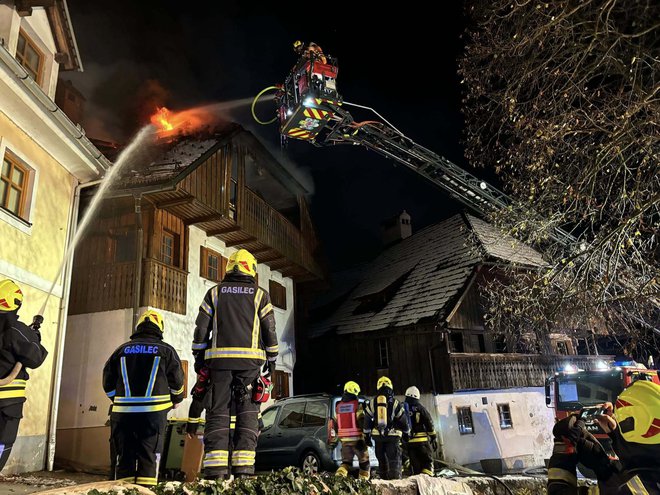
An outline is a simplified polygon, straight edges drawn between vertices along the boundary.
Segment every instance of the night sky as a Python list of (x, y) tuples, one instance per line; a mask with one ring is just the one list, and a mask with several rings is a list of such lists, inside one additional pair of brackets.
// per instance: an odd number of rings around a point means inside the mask
[[(205, 103), (251, 97), (266, 86), (282, 82), (297, 59), (291, 48), (294, 40), (313, 41), (339, 60), (338, 90), (346, 101), (373, 107), (409, 137), (465, 167), (461, 144), (462, 122), (456, 60), (462, 50), (460, 37), (465, 25), (460, 2), (443, 2), (441, 16), (432, 15), (420, 2), (402, 2), (396, 10), (388, 11), (382, 3), (350, 2), (290, 2), (259, 5), (255, 2), (189, 2), (158, 0), (91, 2), (87, 0), (69, 0), (69, 7), (86, 72), (79, 74), (64, 73), (88, 98), (86, 128), (90, 136), (122, 141), (143, 123), (145, 101), (157, 100), (176, 110)], [(286, 153), (313, 179), (312, 214), (332, 268), (341, 268), (372, 258), (381, 249), (379, 223), (405, 209), (412, 215), (414, 231), (460, 211), (460, 206), (420, 177), (361, 147), (316, 148), (301, 142), (292, 142)], [(232, 116), (275, 149), (280, 146), (276, 125), (263, 127), (253, 124), (248, 111), (232, 112)], [(266, 118), (273, 107), (263, 103), (260, 107), (262, 118)]]

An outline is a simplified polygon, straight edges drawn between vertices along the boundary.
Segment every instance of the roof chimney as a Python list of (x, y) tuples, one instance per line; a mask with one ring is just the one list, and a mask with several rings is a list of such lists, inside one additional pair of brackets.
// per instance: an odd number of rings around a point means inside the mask
[(382, 236), (383, 244), (387, 246), (393, 244), (409, 237), (412, 235), (411, 217), (404, 209), (401, 213), (382, 223)]

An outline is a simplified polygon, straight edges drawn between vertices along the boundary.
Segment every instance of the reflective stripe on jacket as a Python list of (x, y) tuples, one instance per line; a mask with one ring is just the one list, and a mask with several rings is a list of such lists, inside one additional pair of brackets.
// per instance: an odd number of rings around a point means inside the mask
[(152, 332), (138, 332), (131, 337), (131, 341), (125, 343), (118, 347), (105, 364), (103, 375), (103, 384), (106, 394), (113, 402), (112, 413), (141, 413), (165, 411), (169, 410), (173, 404), (181, 402), (184, 397), (184, 377), (180, 360), (176, 351), (159, 337), (156, 330)]
[(337, 431), (339, 439), (344, 442), (353, 442), (363, 439), (363, 433), (360, 424), (363, 420), (364, 413), (358, 400), (352, 400), (350, 401), (340, 401), (336, 404), (335, 409), (337, 421)]
[(384, 394), (379, 394), (365, 407), (365, 421), (364, 432), (371, 434), (374, 438), (385, 437), (400, 437), (405, 433), (409, 432), (408, 422), (404, 408), (400, 402), (392, 396), (388, 396)]
[(227, 275), (223, 281), (208, 291), (199, 309), (192, 349), (196, 359), (202, 356), (208, 368), (229, 370), (250, 369), (263, 365), (266, 359), (275, 360), (278, 354), (278, 346), (273, 309), (268, 292), (258, 287), (254, 278), (231, 273)]
[(41, 343), (39, 334), (19, 320), (16, 312), (0, 313), (0, 378), (5, 378), (10, 374), (17, 362), (22, 363), (22, 368), (12, 382), (0, 388), (0, 407), (23, 403), (26, 399), (26, 385), (29, 378), (26, 368), (38, 368), (44, 361), (48, 353)]

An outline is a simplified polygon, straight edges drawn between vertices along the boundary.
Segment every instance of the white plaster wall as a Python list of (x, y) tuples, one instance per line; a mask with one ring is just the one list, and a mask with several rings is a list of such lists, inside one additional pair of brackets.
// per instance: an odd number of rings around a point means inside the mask
[[(427, 394), (422, 399), (434, 417), (436, 430), (442, 432), (446, 460), (462, 465), (478, 465), (480, 460), (497, 458), (508, 459), (507, 465), (511, 468), (521, 468), (543, 465), (545, 458), (549, 458), (552, 451), (552, 428), (554, 424), (553, 410), (546, 406), (544, 391), (541, 387), (516, 389), (475, 391), (433, 396)], [(474, 429), (474, 434), (461, 435), (458, 429), (457, 407), (471, 406)], [(513, 428), (507, 429), (500, 428), (497, 404), (508, 403), (511, 411)]]
[(110, 403), (102, 388), (102, 372), (104, 364), (115, 349), (129, 338), (132, 328), (132, 309), (69, 316), (65, 345), (57, 428), (61, 429), (103, 426), (107, 422)]

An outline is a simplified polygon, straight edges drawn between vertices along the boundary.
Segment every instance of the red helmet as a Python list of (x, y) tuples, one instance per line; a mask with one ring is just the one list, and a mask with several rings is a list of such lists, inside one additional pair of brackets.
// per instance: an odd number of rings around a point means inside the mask
[(256, 403), (264, 403), (270, 400), (272, 388), (273, 388), (272, 382), (270, 381), (268, 377), (260, 375), (255, 382), (253, 386), (252, 400)]

